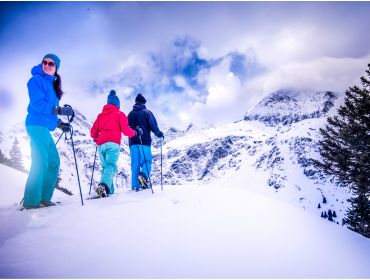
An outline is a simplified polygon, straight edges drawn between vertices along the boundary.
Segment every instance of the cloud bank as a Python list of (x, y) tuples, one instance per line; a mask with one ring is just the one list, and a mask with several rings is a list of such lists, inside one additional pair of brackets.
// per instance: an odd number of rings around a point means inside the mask
[(11, 109), (1, 110), (0, 114), (11, 114), (11, 119), (21, 121), (25, 118), (28, 99), (26, 86), (32, 66), (38, 64), (45, 53), (55, 51), (62, 59), (60, 72), (66, 94), (62, 101), (76, 107), (92, 121), (106, 102), (106, 96), (111, 88), (115, 88), (121, 99), (121, 109), (128, 114), (137, 93), (141, 92), (148, 100), (147, 105), (156, 115), (160, 124), (185, 128), (189, 123), (216, 122), (229, 122), (241, 119), (245, 112), (267, 94), (280, 88), (315, 89), (343, 91), (358, 82), (370, 60), (370, 38), (367, 30), (370, 25), (370, 3), (366, 2), (14, 2), (1, 2), (0, 7), (0, 59), (2, 63), (0, 77), (0, 106)]

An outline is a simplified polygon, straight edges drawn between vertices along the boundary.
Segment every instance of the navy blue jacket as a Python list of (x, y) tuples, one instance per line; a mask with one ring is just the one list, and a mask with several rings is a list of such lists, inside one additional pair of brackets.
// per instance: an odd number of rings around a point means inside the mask
[[(128, 114), (128, 119), (129, 125), (132, 129), (136, 129), (137, 125), (141, 127), (143, 131), (143, 135), (141, 136), (142, 144), (147, 146), (151, 146), (151, 130), (158, 138), (161, 133), (158, 126), (156, 119), (151, 111), (147, 110), (145, 104), (138, 103), (133, 106), (133, 110)], [(129, 138), (129, 145), (141, 144), (138, 136), (133, 136), (135, 137)]]

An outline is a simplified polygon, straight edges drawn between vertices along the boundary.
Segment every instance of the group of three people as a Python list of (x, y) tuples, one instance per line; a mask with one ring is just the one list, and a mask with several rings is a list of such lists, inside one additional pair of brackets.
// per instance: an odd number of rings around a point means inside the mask
[[(54, 205), (51, 201), (59, 173), (60, 160), (56, 145), (50, 133), (59, 127), (63, 132), (70, 132), (70, 124), (62, 121), (57, 115), (65, 115), (69, 117), (75, 114), (71, 106), (59, 106), (59, 102), (63, 94), (60, 75), (58, 73), (60, 66), (60, 58), (54, 54), (46, 54), (43, 58), (41, 63), (31, 69), (32, 78), (27, 83), (29, 98), (29, 102), (25, 124), (27, 133), (30, 137), (31, 155), (31, 165), (24, 192), (23, 206), (28, 209)], [(107, 99), (107, 103), (95, 121), (91, 129), (90, 134), (97, 146), (102, 166), (102, 176), (99, 184), (95, 189), (100, 196), (106, 196), (114, 192), (113, 179), (116, 172), (122, 133), (129, 137), (132, 179), (131, 188), (137, 191), (141, 189), (138, 177), (143, 176), (149, 179), (151, 168), (152, 159), (151, 146), (151, 131), (159, 138), (164, 138), (163, 133), (159, 130), (157, 122), (152, 112), (146, 109), (146, 100), (140, 92), (135, 99), (135, 104), (132, 111), (127, 116), (120, 109), (120, 101), (115, 91), (111, 90)]]

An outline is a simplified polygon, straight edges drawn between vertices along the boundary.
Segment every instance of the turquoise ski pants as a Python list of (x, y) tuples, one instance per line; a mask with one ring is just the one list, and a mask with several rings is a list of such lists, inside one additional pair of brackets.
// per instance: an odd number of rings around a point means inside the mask
[(38, 206), (42, 200), (48, 202), (51, 200), (57, 181), (60, 164), (60, 158), (53, 139), (47, 127), (39, 126), (26, 126), (26, 129), (31, 141), (30, 143), (31, 149), (31, 166), (26, 183), (24, 195), (24, 199), (23, 206)]
[(98, 146), (98, 148), (99, 156), (101, 161), (102, 167), (102, 174), (100, 182), (105, 184), (109, 187), (110, 191), (110, 193), (114, 193), (113, 178), (115, 174), (117, 171), (117, 163), (119, 156), (119, 148), (120, 146), (116, 143), (112, 142), (108, 142)]
[(151, 170), (152, 162), (152, 157), (151, 148), (150, 146), (142, 145), (132, 145), (131, 147), (130, 145), (131, 166), (132, 182), (131, 186), (132, 190), (139, 189), (140, 189), (140, 185), (138, 179), (138, 174), (141, 172), (145, 173), (145, 174), (149, 179)]

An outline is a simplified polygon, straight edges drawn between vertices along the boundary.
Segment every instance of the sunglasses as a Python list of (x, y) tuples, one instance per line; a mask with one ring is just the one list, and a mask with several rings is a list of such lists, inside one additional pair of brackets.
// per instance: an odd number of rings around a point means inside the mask
[(43, 62), (43, 65), (49, 65), (47, 66), (51, 67), (55, 66), (55, 63), (51, 61), (47, 62), (49, 61), (43, 60), (42, 64)]

